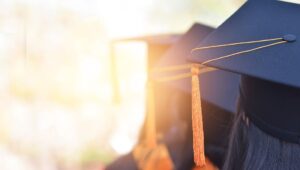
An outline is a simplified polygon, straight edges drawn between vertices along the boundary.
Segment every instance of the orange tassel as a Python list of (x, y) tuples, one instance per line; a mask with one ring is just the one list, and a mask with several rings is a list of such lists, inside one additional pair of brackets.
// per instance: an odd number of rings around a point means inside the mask
[(174, 170), (174, 166), (175, 167), (171, 158), (167, 147), (165, 144), (159, 144), (154, 148), (148, 148), (141, 144), (140, 144), (136, 146), (133, 151), (133, 155), (139, 170)]
[(205, 162), (204, 143), (204, 139), (203, 124), (202, 115), (201, 98), (200, 89), (199, 78), (200, 70), (198, 66), (197, 65), (193, 65), (191, 69), (192, 75), (192, 116), (193, 136), (193, 140), (194, 160), (196, 166), (201, 167), (205, 166)]
[(148, 91), (147, 98), (148, 106), (147, 110), (148, 110), (146, 121), (146, 141), (146, 145), (151, 148), (152, 148), (156, 147), (157, 143), (156, 139), (157, 139), (156, 131), (155, 110), (155, 104), (154, 91), (153, 86), (151, 82), (148, 83), (147, 93)]

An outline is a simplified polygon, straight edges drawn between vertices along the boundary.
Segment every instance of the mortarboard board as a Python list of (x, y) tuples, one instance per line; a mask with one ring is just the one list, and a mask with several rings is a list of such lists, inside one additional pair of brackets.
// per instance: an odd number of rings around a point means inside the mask
[[(201, 74), (200, 79), (202, 98), (205, 141), (205, 145), (206, 155), (217, 165), (221, 167), (227, 143), (226, 139), (229, 135), (229, 129), (231, 125), (231, 122), (233, 115), (229, 113), (235, 113), (236, 103), (238, 92), (238, 87), (240, 76), (236, 74), (220, 70), (210, 72)], [(187, 64), (186, 57), (189, 56), (191, 50), (213, 30), (213, 28), (199, 24), (194, 24), (185, 35), (182, 36), (161, 58), (157, 63), (156, 68), (162, 68), (177, 65)], [(191, 83), (189, 79), (179, 79), (179, 80), (167, 82), (161, 82), (167, 85), (185, 93), (191, 96)], [(159, 80), (166, 73), (155, 73), (151, 76), (155, 80)], [(190, 100), (184, 99), (190, 105)], [(184, 113), (191, 112), (191, 108)]]
[[(265, 40), (278, 38), (282, 38), (281, 41), (285, 38), (292, 40), (293, 37), (300, 36), (300, 30), (296, 23), (299, 19), (300, 9), (300, 5), (285, 2), (275, 1), (253, 0), (246, 3), (231, 17), (203, 41), (201, 42), (200, 47), (214, 45), (261, 40)], [(300, 58), (296, 57), (299, 51), (299, 41), (292, 41), (292, 42), (260, 49), (252, 52), (242, 54), (243, 58), (238, 56), (207, 63), (207, 66), (211, 66), (230, 71), (280, 83), (292, 86), (300, 87), (300, 79), (297, 78), (300, 68), (296, 63), (300, 63)], [(192, 60), (199, 63), (203, 63), (211, 59), (241, 51), (252, 49), (262, 45), (258, 43), (253, 44), (235, 45), (227, 47), (216, 48), (193, 52)], [(271, 43), (265, 42), (263, 45)]]
[[(205, 39), (193, 50), (190, 59), (193, 62), (228, 71), (241, 74), (245, 77), (251, 77), (256, 79), (256, 83), (260, 81), (260, 86), (267, 83), (269, 87), (278, 87), (277, 90), (287, 88), (296, 90), (300, 88), (300, 80), (299, 76), (300, 70), (299, 66), (300, 62), (299, 54), (300, 50), (300, 43), (297, 39), (300, 35), (300, 26), (299, 22), (300, 10), (300, 5), (279, 1), (257, 0), (253, 0), (247, 2), (234, 14), (217, 29), (213, 32)], [(256, 125), (261, 129), (269, 134), (286, 141), (299, 143), (300, 130), (299, 123), (300, 118), (299, 109), (299, 91), (293, 95), (285, 96), (290, 102), (279, 103), (281, 106), (269, 106), (276, 108), (283, 108), (288, 109), (284, 112), (279, 112), (273, 109), (274, 112), (252, 112), (247, 115), (252, 121)], [(273, 91), (275, 98), (265, 102), (265, 104), (280, 100), (284, 95), (277, 94), (277, 91)], [(255, 102), (262, 107), (259, 91), (255, 91), (258, 101)], [(269, 95), (273, 94), (268, 91)]]

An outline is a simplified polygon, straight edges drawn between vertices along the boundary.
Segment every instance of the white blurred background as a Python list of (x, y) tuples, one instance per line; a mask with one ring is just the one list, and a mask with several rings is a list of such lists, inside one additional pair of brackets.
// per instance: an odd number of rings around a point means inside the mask
[(111, 61), (109, 53), (109, 41), (118, 38), (163, 33), (180, 33), (185, 31), (196, 21), (213, 26), (218, 26), (242, 4), (244, 0), (164, 0), (61, 0), (0, 0), (0, 149), (0, 170), (76, 170), (82, 169), (91, 170), (95, 169), (99, 170), (117, 156), (128, 152), (136, 142), (140, 127), (143, 122), (145, 108), (144, 104), (146, 73), (146, 48), (144, 43), (119, 44), (116, 48), (116, 58), (117, 78), (121, 85), (119, 89), (122, 101), (114, 104), (113, 99), (116, 89), (112, 87)]

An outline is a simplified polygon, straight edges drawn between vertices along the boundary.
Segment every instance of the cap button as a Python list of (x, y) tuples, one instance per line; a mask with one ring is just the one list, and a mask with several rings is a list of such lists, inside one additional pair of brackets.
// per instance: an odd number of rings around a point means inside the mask
[(288, 42), (292, 42), (296, 41), (297, 37), (295, 35), (291, 34), (288, 34), (283, 36), (283, 40), (287, 41)]

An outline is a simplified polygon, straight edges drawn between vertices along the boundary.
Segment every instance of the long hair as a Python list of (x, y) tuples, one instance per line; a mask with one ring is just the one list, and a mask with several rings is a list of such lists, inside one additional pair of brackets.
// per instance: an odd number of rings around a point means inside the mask
[(239, 111), (237, 115), (234, 123), (230, 140), (229, 147), (224, 165), (222, 169), (225, 170), (293, 170), (300, 169), (300, 145), (298, 144), (288, 143), (267, 134), (262, 131), (253, 124), (245, 115), (243, 109), (239, 109)]

